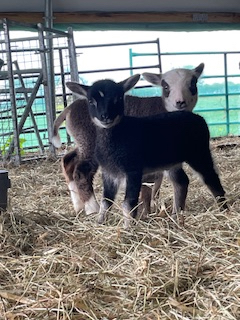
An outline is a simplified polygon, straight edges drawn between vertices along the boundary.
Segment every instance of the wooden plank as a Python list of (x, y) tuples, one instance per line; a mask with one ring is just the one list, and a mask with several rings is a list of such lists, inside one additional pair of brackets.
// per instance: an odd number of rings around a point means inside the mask
[[(100, 23), (117, 23), (115, 24), (124, 23), (197, 23), (211, 23), (236, 24), (240, 23), (240, 13), (230, 13), (196, 12), (166, 12), (168, 13), (160, 12), (87, 12), (58, 12), (54, 14), (54, 24), (79, 23), (79, 24)], [(19, 22), (33, 23), (34, 24), (39, 23), (44, 23), (44, 17), (43, 13), (33, 12), (23, 13), (25, 12), (18, 12), (14, 13), (0, 13), (0, 19), (7, 18)]]
[(169, 23), (184, 22), (182, 23), (191, 22), (202, 22), (235, 23), (240, 23), (240, 14), (234, 13), (179, 13), (175, 12), (171, 13), (140, 13), (136, 13), (131, 12), (127, 13), (90, 13), (86, 14), (82, 13), (69, 13), (66, 15), (62, 13), (54, 13), (55, 23)]

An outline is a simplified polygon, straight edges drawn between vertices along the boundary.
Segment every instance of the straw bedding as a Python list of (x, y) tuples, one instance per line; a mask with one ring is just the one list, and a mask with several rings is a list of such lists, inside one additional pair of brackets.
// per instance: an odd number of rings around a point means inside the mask
[[(26, 163), (17, 168), (9, 165), (8, 169), (12, 187), (8, 192), (9, 204), (8, 210), (0, 215), (0, 319), (8, 320), (25, 319), (68, 319), (85, 320), (89, 319), (116, 320), (209, 319), (223, 320), (240, 319), (240, 137), (213, 140), (211, 143), (214, 156), (230, 205), (229, 212), (220, 212), (206, 188), (187, 166), (185, 167), (190, 178), (190, 185), (186, 210), (179, 218), (179, 225), (175, 224), (168, 215), (171, 211), (172, 189), (168, 181), (164, 181), (161, 191), (161, 199), (155, 200), (155, 208), (147, 221), (139, 221), (128, 230), (123, 229), (120, 205), (118, 200), (106, 224), (102, 226), (96, 225), (96, 215), (85, 217), (84, 213), (74, 214), (68, 190), (61, 172), (60, 161), (50, 159)], [(98, 200), (101, 196), (101, 181), (98, 174), (94, 182)]]

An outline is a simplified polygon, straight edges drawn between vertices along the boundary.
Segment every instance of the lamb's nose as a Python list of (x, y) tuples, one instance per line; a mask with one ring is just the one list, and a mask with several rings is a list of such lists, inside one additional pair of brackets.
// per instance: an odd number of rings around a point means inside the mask
[(176, 103), (176, 107), (178, 110), (182, 110), (186, 108), (186, 102), (184, 101), (177, 101)]
[(111, 122), (111, 121), (108, 115), (106, 114), (102, 114), (101, 117), (101, 121), (104, 122), (108, 123)]
[(106, 114), (101, 114), (101, 120), (106, 120), (108, 117)]

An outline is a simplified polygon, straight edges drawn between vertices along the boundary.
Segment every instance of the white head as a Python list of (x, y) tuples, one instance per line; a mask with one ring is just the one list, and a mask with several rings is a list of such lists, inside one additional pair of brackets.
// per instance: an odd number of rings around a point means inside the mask
[(180, 110), (185, 110), (192, 111), (195, 106), (197, 102), (198, 96), (197, 83), (198, 79), (202, 73), (204, 68), (204, 64), (202, 63), (194, 69), (188, 69), (182, 68), (174, 69), (162, 74), (147, 73), (143, 73), (144, 79), (153, 84), (162, 87), (162, 97), (166, 110), (169, 112)]

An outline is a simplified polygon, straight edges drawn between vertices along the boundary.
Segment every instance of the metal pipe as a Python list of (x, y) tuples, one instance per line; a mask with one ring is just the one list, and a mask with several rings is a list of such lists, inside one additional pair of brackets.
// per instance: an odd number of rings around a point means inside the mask
[(132, 71), (133, 65), (133, 55), (132, 48), (129, 48), (129, 58), (130, 72), (130, 76), (134, 75), (133, 74), (133, 69)]
[[(23, 127), (26, 120), (30, 112), (30, 111), (38, 90), (42, 82), (42, 74), (39, 74), (38, 80), (37, 81), (32, 91), (32, 93), (29, 99), (26, 99), (27, 103), (27, 104), (22, 114), (18, 125), (18, 130), (17, 132), (18, 138), (22, 132)], [(12, 154), (11, 153), (14, 151), (14, 141), (12, 141), (9, 146), (9, 150), (8, 151), (7, 156)]]
[(52, 31), (45, 31), (49, 28), (52, 29), (53, 27), (53, 17), (52, 0), (45, 0), (45, 27), (44, 31), (46, 32), (46, 37), (45, 35), (46, 41), (46, 47), (47, 69), (49, 85), (49, 91), (51, 101), (52, 111), (53, 121), (55, 118), (56, 111), (55, 108), (55, 86), (54, 65), (53, 46)]
[[(63, 57), (62, 50), (59, 50), (60, 69), (61, 71), (60, 75), (61, 79), (62, 91), (62, 95), (64, 108), (68, 107), (67, 106), (67, 96), (65, 84), (65, 77), (64, 68)], [(71, 139), (69, 135), (66, 130), (67, 140), (67, 142), (70, 146), (71, 142)]]
[(159, 70), (159, 66), (158, 64), (156, 65), (141, 66), (137, 67), (130, 67), (114, 68), (107, 69), (89, 70), (82, 70), (79, 72), (80, 74), (95, 73), (110, 72), (121, 71), (134, 70), (147, 69), (154, 68), (158, 68)]
[(227, 66), (227, 56), (225, 52), (224, 57), (224, 73), (225, 87), (226, 103), (226, 114), (227, 130), (227, 134), (231, 133), (230, 132), (230, 123), (229, 106), (229, 102), (228, 87), (228, 83)]
[(76, 56), (76, 50), (74, 42), (73, 34), (73, 30), (72, 28), (68, 28), (68, 36), (69, 54), (70, 70), (71, 76), (71, 80), (74, 81), (78, 82), (79, 80), (78, 72), (78, 68)]
[[(3, 24), (4, 32), (6, 43), (7, 59), (7, 63), (9, 78), (9, 86), (11, 105), (12, 116), (13, 130), (13, 139), (15, 155), (15, 163), (16, 165), (20, 165), (21, 161), (20, 144), (18, 132), (18, 119), (17, 114), (16, 99), (14, 81), (13, 65), (11, 64), (13, 63), (11, 53), (11, 47), (9, 31), (9, 24), (8, 19), (3, 19)], [(11, 154), (7, 155), (10, 156)]]
[[(47, 27), (45, 26), (44, 30), (49, 32), (51, 34), (49, 35), (51, 38), (58, 37), (56, 38), (62, 37), (66, 37), (67, 35), (68, 34), (64, 31), (58, 30), (51, 27)], [(52, 33), (56, 33), (57, 35), (52, 34)]]
[[(42, 64), (43, 78), (44, 92), (44, 96), (46, 109), (47, 129), (48, 133), (48, 137), (49, 143), (53, 133), (53, 114), (52, 103), (49, 85), (48, 73), (48, 69), (47, 60), (45, 52), (46, 50), (44, 40), (44, 33), (42, 24), (39, 24), (38, 27), (39, 40), (40, 52), (41, 60)], [(50, 153), (54, 155), (55, 154), (55, 150), (54, 146), (50, 143), (50, 148), (49, 146)]]
[(102, 44), (86, 45), (75, 46), (77, 47), (75, 48), (81, 48), (81, 49), (85, 48), (89, 48), (106, 47), (118, 46), (129, 45), (133, 45), (150, 44), (157, 43), (157, 40), (153, 40), (155, 41), (147, 41), (131, 42), (118, 43)]
[[(55, 83), (54, 64), (53, 45), (52, 32), (43, 30), (46, 32), (45, 41), (46, 39), (46, 50), (45, 55), (46, 53), (47, 72), (48, 88), (50, 104), (49, 106), (51, 110), (49, 114), (50, 118), (49, 121), (50, 129), (49, 127), (49, 132), (51, 132), (51, 134), (48, 138), (50, 142), (53, 129), (53, 124), (55, 117), (56, 113), (55, 98)], [(45, 0), (45, 28), (53, 28), (53, 17), (52, 0)], [(55, 154), (55, 152), (54, 148), (53, 148), (50, 143), (50, 151), (51, 153)]]
[(160, 45), (160, 41), (158, 37), (157, 42), (158, 55), (159, 69), (160, 73), (162, 73), (162, 69), (161, 56)]
[(53, 26), (53, 20), (52, 11), (53, 13), (52, 6), (52, 0), (45, 0), (45, 18), (44, 16), (45, 22), (45, 27), (48, 28), (52, 28)]

